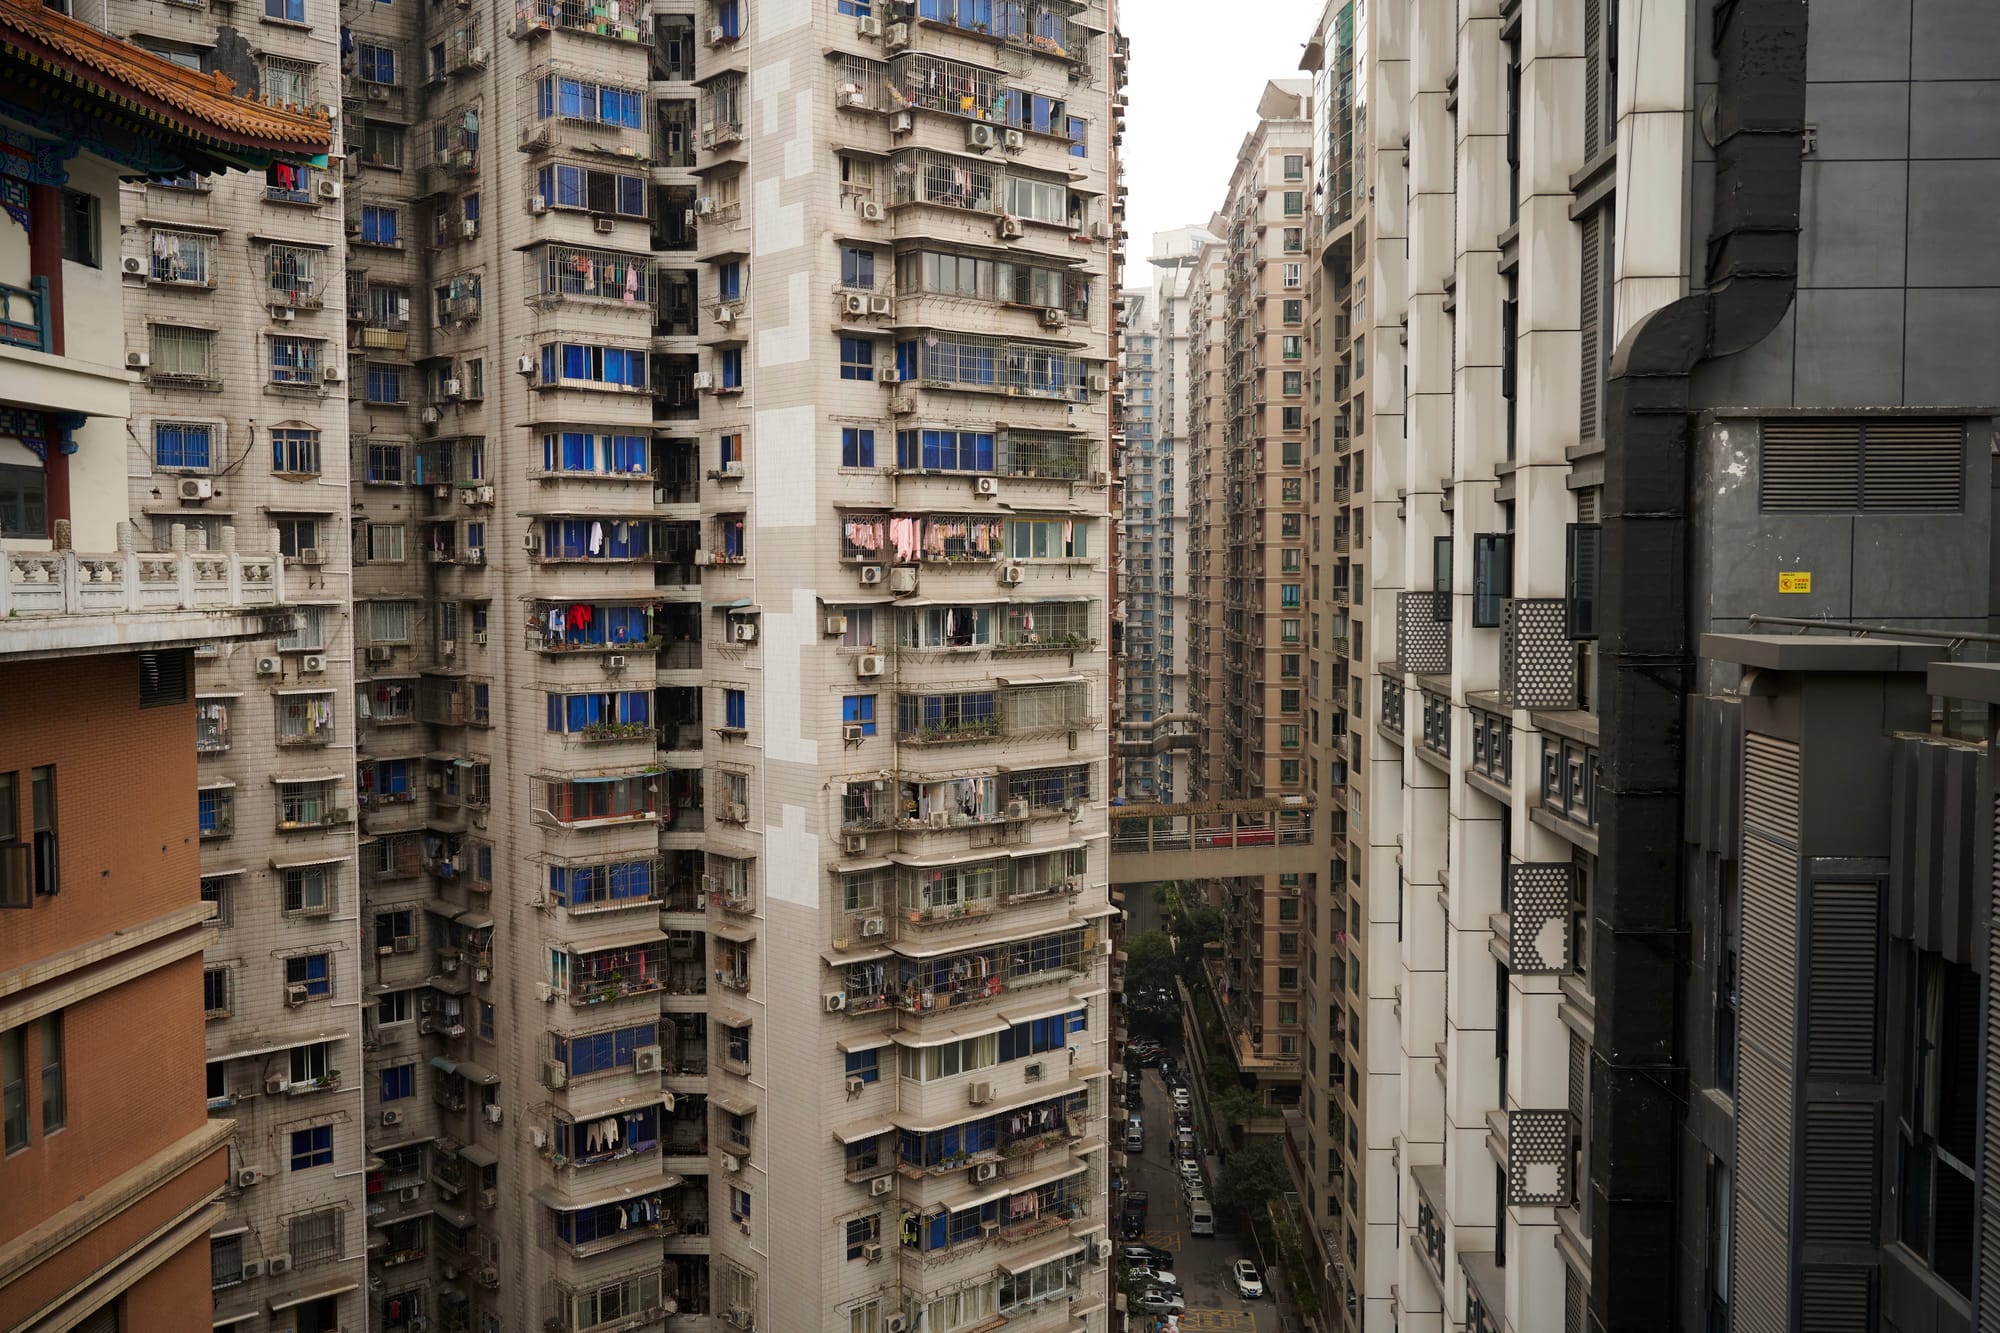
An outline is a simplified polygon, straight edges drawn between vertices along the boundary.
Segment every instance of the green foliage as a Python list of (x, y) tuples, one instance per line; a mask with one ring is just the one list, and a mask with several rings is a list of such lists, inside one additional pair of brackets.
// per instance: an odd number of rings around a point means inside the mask
[(1126, 940), (1125, 986), (1127, 995), (1148, 993), (1160, 988), (1171, 992), (1179, 967), (1172, 943), (1164, 932), (1150, 931)]
[(1290, 1190), (1292, 1186), (1279, 1144), (1271, 1137), (1259, 1137), (1244, 1148), (1233, 1151), (1224, 1158), (1214, 1193), (1215, 1202), (1221, 1210), (1239, 1219), (1246, 1219), (1263, 1210), (1266, 1201)]

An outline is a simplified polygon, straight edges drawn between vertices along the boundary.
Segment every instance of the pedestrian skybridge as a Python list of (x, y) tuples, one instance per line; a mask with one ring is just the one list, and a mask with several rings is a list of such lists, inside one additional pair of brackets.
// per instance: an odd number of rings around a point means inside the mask
[(1295, 797), (1201, 803), (1119, 805), (1111, 807), (1111, 880), (1113, 884), (1271, 874), (1324, 872), (1327, 858), (1326, 842), (1314, 808)]

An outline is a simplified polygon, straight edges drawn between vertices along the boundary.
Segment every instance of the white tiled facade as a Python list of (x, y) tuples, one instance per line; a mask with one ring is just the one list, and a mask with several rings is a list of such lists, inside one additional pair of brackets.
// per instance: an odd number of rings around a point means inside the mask
[[(284, 533), (289, 601), (326, 601), (321, 640), (266, 664), (226, 655), (203, 665), (202, 692), (228, 707), (228, 741), (202, 767), (233, 783), (233, 824), (204, 851), (232, 914), (219, 949), (234, 988), (210, 1035), (260, 1180), (229, 1201), (263, 1272), (217, 1291), (218, 1317), (306, 1331), (290, 1299), (336, 1288), (337, 1327), (437, 1331), (694, 1325), (716, 1315), (743, 1328), (950, 1332), (1004, 1312), (1031, 1329), (1107, 1327), (1110, 1013), (1106, 842), (1113, 69), (1109, 4), (1037, 0), (1009, 33), (939, 0), (738, 0), (315, 8), (113, 13), (113, 28), (171, 39), (213, 69), (271, 57), (313, 63), (312, 99), (336, 104), (349, 154), (313, 180), (146, 189), (137, 215), (211, 244), (126, 235), (128, 319), (213, 326), (208, 381), (164, 380), (160, 352), (133, 417), (218, 422), (206, 471), (133, 454), (133, 504)], [(308, 833), (270, 828), (282, 780), (335, 771), (337, 819)], [(341, 1209), (339, 1254), (272, 1272), (298, 1213)], [(311, 390), (270, 385), (272, 339), (320, 337)], [(325, 856), (329, 909), (285, 910), (286, 865)], [(332, 981), (287, 1004), (283, 956), (325, 947)], [(294, 1120), (331, 1125), (333, 1168), (289, 1169)], [(325, 1039), (338, 1086), (268, 1090), (323, 1067), (291, 1048)], [(292, 421), (320, 432), (319, 473), (299, 461)], [(315, 735), (280, 745), (297, 697)], [(319, 304), (287, 294), (310, 270)]]

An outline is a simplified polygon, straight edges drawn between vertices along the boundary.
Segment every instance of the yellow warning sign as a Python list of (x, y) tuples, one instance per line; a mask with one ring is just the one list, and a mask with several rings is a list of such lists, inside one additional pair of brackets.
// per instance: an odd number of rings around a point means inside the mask
[(1806, 594), (1811, 592), (1812, 576), (1808, 571), (1781, 571), (1778, 575), (1778, 593), (1783, 594)]

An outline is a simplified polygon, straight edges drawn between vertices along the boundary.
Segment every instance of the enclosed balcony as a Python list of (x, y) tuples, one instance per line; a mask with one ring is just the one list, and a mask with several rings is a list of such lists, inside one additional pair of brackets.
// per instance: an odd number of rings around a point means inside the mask
[(551, 958), (551, 984), (554, 991), (573, 1006), (580, 1007), (665, 990), (670, 976), (666, 964), (666, 940), (648, 942), (583, 952), (555, 952)]

